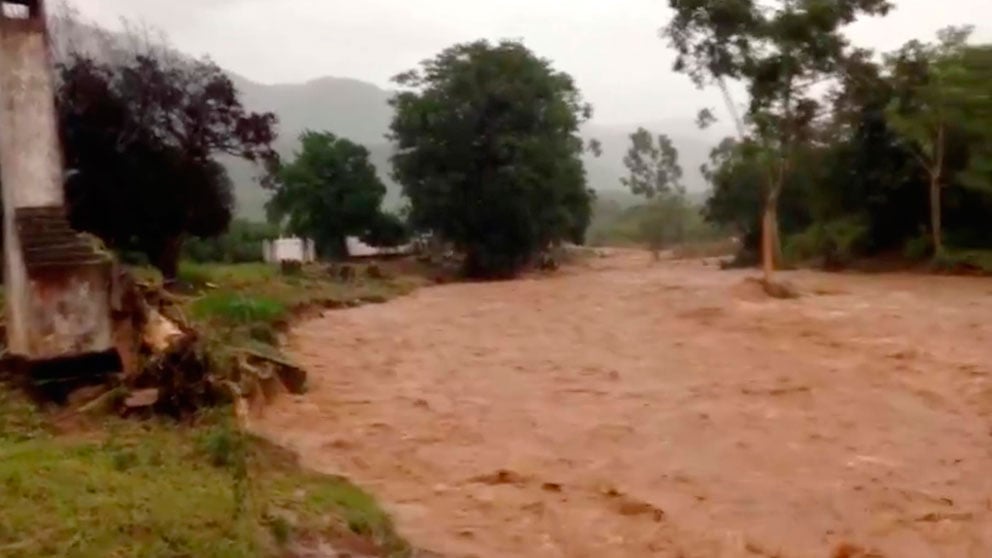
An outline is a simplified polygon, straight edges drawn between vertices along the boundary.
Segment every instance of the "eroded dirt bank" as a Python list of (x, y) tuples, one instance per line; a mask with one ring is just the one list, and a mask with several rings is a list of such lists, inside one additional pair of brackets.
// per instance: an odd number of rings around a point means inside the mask
[(744, 282), (745, 273), (721, 272), (698, 263), (651, 263), (644, 254), (620, 253), (548, 279), (435, 287), (385, 305), (333, 312), (296, 329), (292, 349), (313, 375), (310, 395), (281, 400), (256, 426), (262, 433), (299, 450), (309, 466), (348, 476), (377, 494), (395, 514), (402, 532), (416, 545), (449, 557), (712, 557), (735, 556), (825, 557), (862, 548), (866, 556), (986, 558), (992, 545), (992, 281), (960, 278), (799, 274), (790, 278), (809, 294), (796, 301), (769, 301)]

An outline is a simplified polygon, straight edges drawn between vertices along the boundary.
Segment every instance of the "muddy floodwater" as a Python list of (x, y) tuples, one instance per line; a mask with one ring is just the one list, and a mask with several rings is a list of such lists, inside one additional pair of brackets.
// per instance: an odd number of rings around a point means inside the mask
[(546, 277), (516, 281), (431, 287), (386, 304), (330, 312), (295, 329), (290, 349), (312, 375), (311, 394), (281, 399), (254, 424), (259, 432), (298, 450), (307, 466), (346, 476), (374, 493), (394, 515), (401, 532), (416, 546), (450, 558), (579, 557), (791, 557), (986, 558), (992, 555), (992, 280), (908, 275), (829, 275), (803, 272), (786, 276), (805, 293), (799, 300), (768, 300), (743, 272), (722, 271), (699, 262), (654, 262), (642, 253), (617, 252)]

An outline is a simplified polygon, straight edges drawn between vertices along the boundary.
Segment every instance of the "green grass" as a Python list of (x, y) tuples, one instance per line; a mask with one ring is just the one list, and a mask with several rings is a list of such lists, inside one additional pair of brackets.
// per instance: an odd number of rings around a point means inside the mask
[(35, 405), (6, 388), (0, 382), (0, 444), (25, 441), (48, 436), (46, 421)]
[[(216, 410), (188, 424), (160, 421), (128, 421), (115, 418), (58, 435), (49, 417), (0, 382), (0, 557), (37, 558), (55, 556), (80, 558), (153, 557), (237, 558), (257, 556), (286, 556), (288, 545), (318, 541), (344, 545), (357, 538), (380, 549), (378, 556), (402, 558), (411, 552), (373, 498), (345, 480), (304, 471), (287, 452), (232, 428), (229, 415)], [(306, 307), (384, 301), (415, 289), (420, 280), (371, 278), (359, 268), (355, 282), (338, 282), (320, 266), (309, 266), (299, 275), (283, 276), (276, 267), (260, 264), (216, 265), (182, 265), (179, 279), (186, 286), (185, 312), (203, 332), (217, 362), (225, 362), (225, 352), (245, 347), (279, 356), (276, 331)], [(161, 281), (158, 273), (140, 268), (136, 274), (140, 280)]]
[(286, 319), (288, 310), (284, 304), (279, 301), (266, 297), (228, 291), (219, 291), (206, 294), (196, 300), (191, 304), (192, 316), (196, 319), (206, 321), (219, 321), (227, 324), (244, 325), (260, 322), (270, 324)]
[(408, 556), (409, 548), (395, 532), (389, 518), (367, 494), (345, 480), (302, 471), (287, 452), (231, 429), (228, 421), (217, 414), (201, 419), (197, 426), (181, 426), (171, 422), (109, 420), (100, 427), (57, 437), (42, 426), (43, 416), (18, 400), (0, 385), (0, 425), (4, 426), (0, 449), (0, 555), (28, 558), (55, 556), (90, 558), (145, 556), (217, 558), (282, 555), (282, 546), (301, 541), (323, 540), (333, 542), (345, 536), (361, 535), (378, 544), (383, 556)]
[(226, 286), (232, 288), (239, 288), (255, 286), (280, 278), (279, 269), (275, 266), (262, 263), (228, 264), (200, 264), (189, 262), (183, 262), (180, 267), (179, 274), (179, 280), (195, 287), (202, 287), (209, 284)]
[(365, 302), (383, 302), (409, 292), (422, 283), (418, 278), (369, 278), (363, 266), (356, 266), (356, 280), (346, 282), (338, 281), (320, 265), (306, 266), (300, 274), (282, 275), (277, 267), (263, 264), (182, 264), (179, 279), (194, 290), (190, 310), (194, 320), (214, 326), (238, 328), (255, 324), (274, 325), (287, 322), (295, 313), (308, 307), (331, 305), (358, 304)]

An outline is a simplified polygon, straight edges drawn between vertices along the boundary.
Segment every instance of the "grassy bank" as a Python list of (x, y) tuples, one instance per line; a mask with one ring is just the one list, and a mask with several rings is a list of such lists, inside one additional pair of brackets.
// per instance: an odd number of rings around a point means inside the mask
[[(327, 547), (364, 556), (408, 556), (410, 552), (374, 499), (343, 479), (317, 475), (301, 469), (289, 453), (237, 430), (229, 409), (211, 409), (184, 423), (155, 419), (138, 420), (70, 415), (63, 411), (41, 411), (13, 390), (0, 384), (0, 539), (0, 557), (197, 557), (296, 556), (301, 549)], [(212, 265), (183, 266), (182, 278), (187, 288), (181, 303), (186, 315), (221, 346), (257, 345), (276, 351), (277, 333), (308, 309), (385, 301), (414, 289), (419, 281), (360, 268), (346, 281), (315, 266), (287, 276), (268, 266), (250, 264), (230, 266)]]
[(0, 556), (36, 557), (69, 556), (84, 558), (194, 556), (200, 558), (294, 555), (294, 549), (320, 542), (342, 549), (386, 556), (407, 556), (406, 544), (395, 534), (390, 520), (372, 498), (345, 480), (306, 473), (284, 451), (237, 432), (221, 414), (205, 416), (191, 425), (154, 420), (138, 421), (111, 419), (61, 432), (48, 417), (0, 386), (0, 520)]
[(186, 264), (181, 267), (180, 281), (190, 293), (188, 297), (190, 316), (197, 322), (217, 328), (234, 329), (249, 325), (284, 327), (297, 315), (310, 309), (338, 307), (368, 303), (379, 303), (410, 292), (423, 283), (418, 278), (392, 275), (377, 264), (347, 266), (351, 271), (351, 278), (341, 279), (339, 265), (332, 274), (325, 266), (308, 266), (293, 274), (285, 274), (275, 267), (261, 264), (220, 265), (208, 264)]

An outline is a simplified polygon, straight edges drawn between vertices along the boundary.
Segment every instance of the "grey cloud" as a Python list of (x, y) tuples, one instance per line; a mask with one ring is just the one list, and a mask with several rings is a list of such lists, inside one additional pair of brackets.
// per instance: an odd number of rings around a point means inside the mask
[[(538, 53), (554, 61), (557, 67), (574, 75), (588, 98), (596, 106), (598, 121), (620, 123), (647, 122), (673, 118), (691, 120), (701, 106), (718, 106), (721, 98), (713, 91), (697, 92), (685, 77), (670, 72), (672, 55), (655, 33), (668, 17), (664, 0), (504, 0), (485, 2), (477, 0), (194, 0), (74, 0), (77, 7), (86, 16), (103, 25), (115, 26), (121, 16), (161, 28), (178, 48), (192, 54), (208, 54), (221, 65), (254, 80), (270, 83), (300, 81), (326, 75), (357, 78), (388, 87), (389, 78), (453, 43), (481, 38), (520, 38)], [(987, 0), (897, 0), (898, 10), (883, 20), (861, 22), (850, 33), (859, 44), (885, 50), (892, 49), (912, 38), (929, 38), (943, 25), (992, 20), (992, 3)], [(988, 28), (980, 26), (977, 37), (990, 39)]]

